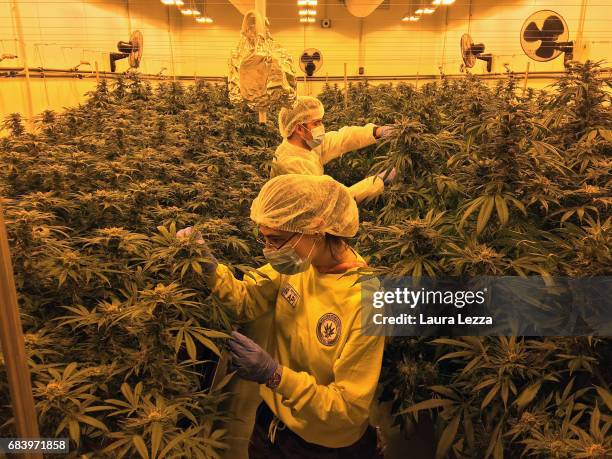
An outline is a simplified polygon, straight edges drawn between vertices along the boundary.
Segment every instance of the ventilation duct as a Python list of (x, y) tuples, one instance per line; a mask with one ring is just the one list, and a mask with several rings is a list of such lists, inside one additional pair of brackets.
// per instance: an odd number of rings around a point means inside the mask
[[(367, 17), (381, 5), (386, 0), (344, 0), (344, 3), (347, 9), (353, 16), (361, 18)], [(255, 0), (229, 0), (232, 5), (243, 15), (250, 10), (255, 8)]]
[[(368, 16), (380, 6), (385, 0), (344, 0), (347, 10), (355, 17), (363, 18)], [(229, 0), (232, 5), (243, 15), (247, 12), (255, 7), (255, 0)]]
[(229, 0), (232, 5), (243, 15), (244, 15), (250, 10), (254, 9), (255, 7), (255, 0)]
[(361, 18), (367, 17), (382, 4), (384, 0), (344, 0), (347, 10), (354, 16)]

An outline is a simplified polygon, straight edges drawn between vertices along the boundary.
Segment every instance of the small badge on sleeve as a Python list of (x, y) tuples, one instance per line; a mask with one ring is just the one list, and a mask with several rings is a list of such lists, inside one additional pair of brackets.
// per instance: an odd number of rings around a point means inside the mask
[(281, 292), (281, 296), (290, 304), (293, 309), (295, 309), (300, 298), (299, 294), (290, 284), (286, 284)]

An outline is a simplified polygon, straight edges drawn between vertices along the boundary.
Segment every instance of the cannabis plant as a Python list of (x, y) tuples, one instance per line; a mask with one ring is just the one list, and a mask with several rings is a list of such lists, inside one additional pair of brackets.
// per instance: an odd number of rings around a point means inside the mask
[[(220, 408), (228, 378), (212, 389), (217, 359), (236, 320), (211, 297), (203, 276), (208, 257), (193, 238), (177, 240), (176, 229), (192, 225), (204, 235), (216, 256), (240, 277), (263, 262), (249, 218), (249, 206), (266, 179), (275, 147), (281, 140), (272, 120), (259, 125), (248, 108), (230, 105), (226, 86), (199, 81), (188, 87), (173, 81), (153, 87), (133, 73), (110, 84), (103, 79), (82, 105), (39, 115), (34, 132), (27, 132), (19, 114), (10, 115), (1, 126), (9, 134), (0, 140), (0, 192), (7, 223), (36, 406), (43, 437), (70, 437), (72, 457), (217, 457), (226, 440), (222, 424), (229, 416)], [(394, 136), (328, 164), (325, 171), (347, 185), (395, 166), (399, 177), (380, 198), (361, 207), (362, 230), (354, 245), (381, 273), (391, 276), (609, 276), (612, 261), (610, 81), (598, 63), (573, 64), (551, 90), (519, 92), (511, 75), (492, 88), (472, 75), (453, 81), (446, 78), (416, 88), (409, 84), (371, 86), (365, 81), (351, 85), (346, 96), (337, 86), (326, 85), (322, 93), (328, 129), (363, 123), (397, 124)], [(612, 455), (611, 341), (607, 338), (426, 337), (389, 339), (380, 380), (382, 399), (391, 401), (396, 422), (407, 431), (426, 419), (439, 439), (434, 449), (438, 458), (605, 458)], [(14, 436), (4, 361), (0, 353), (0, 437)], [(584, 298), (575, 307), (592, 308)]]

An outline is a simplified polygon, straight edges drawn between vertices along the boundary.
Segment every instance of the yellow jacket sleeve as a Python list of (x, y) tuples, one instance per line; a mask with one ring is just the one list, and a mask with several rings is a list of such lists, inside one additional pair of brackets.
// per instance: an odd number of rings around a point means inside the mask
[(357, 203), (366, 202), (382, 194), (385, 188), (383, 180), (379, 177), (375, 176), (371, 176), (364, 179), (348, 188), (351, 195), (356, 201)]
[(281, 381), (277, 389), (282, 398), (282, 403), (290, 408), (297, 416), (321, 422), (318, 427), (329, 426), (330, 435), (346, 426), (359, 426), (368, 420), (370, 405), (374, 397), (380, 373), (384, 343), (384, 336), (365, 336), (359, 326), (351, 330), (350, 335), (333, 369), (334, 381), (328, 385), (319, 385), (313, 376), (305, 372), (297, 372), (283, 366)]
[(269, 310), (274, 307), (280, 284), (280, 274), (268, 264), (245, 275), (243, 281), (237, 280), (227, 266), (219, 264), (209, 284), (212, 292), (224, 306), (236, 313), (239, 319), (250, 321), (259, 317)]
[(376, 142), (373, 131), (375, 124), (370, 123), (362, 127), (358, 126), (344, 127), (337, 131), (331, 131), (326, 133), (321, 147), (321, 163), (325, 164), (334, 159), (341, 156), (347, 152), (366, 147)]

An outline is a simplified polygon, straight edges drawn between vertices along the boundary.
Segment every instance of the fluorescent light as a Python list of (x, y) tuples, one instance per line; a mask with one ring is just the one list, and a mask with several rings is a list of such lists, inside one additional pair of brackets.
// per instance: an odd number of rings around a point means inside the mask
[(201, 14), (201, 12), (199, 10), (195, 9), (192, 10), (192, 15), (195, 16), (200, 16)]
[(175, 0), (161, 0), (161, 3), (165, 5), (173, 5), (175, 4)]
[(298, 6), (307, 6), (308, 4), (308, 0), (298, 0), (297, 3)]
[(454, 0), (433, 0), (432, 5), (450, 5), (454, 3), (456, 1)]
[(301, 17), (300, 19), (300, 23), (304, 23), (308, 22), (308, 18), (306, 17)]
[(178, 6), (182, 6), (184, 5), (184, 1), (182, 0), (175, 0), (174, 3), (174, 4)]
[(316, 10), (312, 9), (301, 9), (298, 11), (298, 15), (301, 16), (315, 16), (316, 14)]
[(193, 12), (192, 10), (188, 8), (185, 8), (180, 10), (181, 14), (186, 15), (188, 16), (193, 14)]
[(407, 15), (402, 18), (402, 21), (407, 22), (415, 22), (419, 20), (419, 17), (417, 16), (409, 16)]
[(212, 18), (205, 16), (201, 16), (203, 17), (199, 17), (195, 18), (196, 22), (201, 23), (211, 23), (213, 22)]
[(435, 9), (431, 8), (421, 8), (417, 10), (416, 9), (415, 14), (419, 15), (426, 14), (431, 14), (435, 12)]
[(307, 5), (312, 6), (317, 6), (317, 0), (307, 0)]
[(315, 22), (315, 18), (313, 17), (308, 17), (307, 20), (308, 23), (313, 23)]

